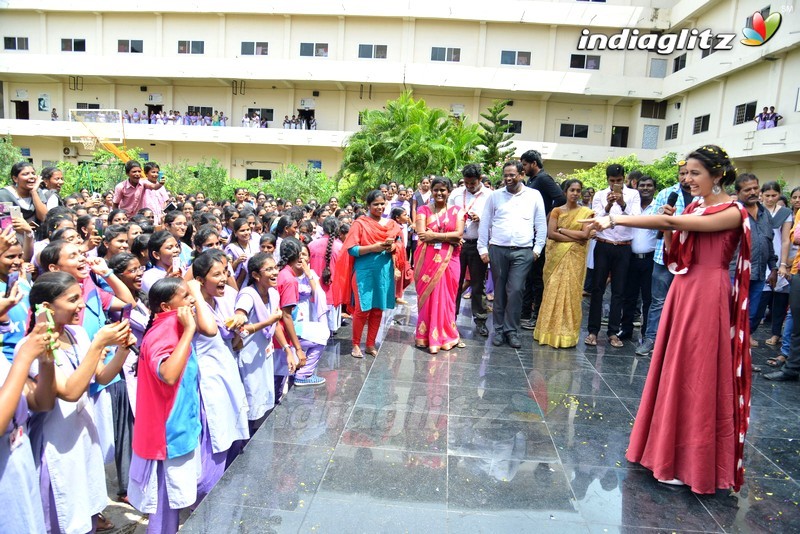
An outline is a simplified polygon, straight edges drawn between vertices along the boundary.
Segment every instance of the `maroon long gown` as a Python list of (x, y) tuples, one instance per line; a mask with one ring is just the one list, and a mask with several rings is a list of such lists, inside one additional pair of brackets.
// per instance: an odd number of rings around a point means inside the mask
[[(658, 480), (680, 479), (696, 493), (714, 493), (716, 489), (738, 488), (736, 472), (740, 467), (737, 451), (739, 438), (743, 443), (749, 409), (749, 331), (734, 337), (734, 302), (743, 302), (732, 297), (729, 263), (744, 231), (740, 228), (714, 233), (691, 233), (693, 242), (691, 256), (686, 256), (688, 272), (675, 276), (664, 305), (653, 355), (641, 401), (631, 435), (627, 459), (650, 469)], [(747, 392), (739, 402), (747, 401), (747, 412), (738, 410), (736, 399), (739, 395), (736, 374), (735, 342), (747, 342), (746, 356)]]

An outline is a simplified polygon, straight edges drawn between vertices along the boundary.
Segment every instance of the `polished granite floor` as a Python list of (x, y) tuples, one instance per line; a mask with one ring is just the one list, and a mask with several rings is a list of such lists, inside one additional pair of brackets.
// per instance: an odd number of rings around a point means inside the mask
[[(422, 532), (428, 533), (517, 532), (554, 533), (673, 532), (800, 532), (800, 383), (770, 383), (758, 376), (754, 377), (751, 425), (746, 450), (746, 484), (738, 494), (720, 490), (715, 496), (696, 496), (686, 489), (659, 485), (649, 472), (623, 458), (650, 360), (635, 357), (633, 343), (619, 349), (607, 347), (603, 334), (597, 347), (560, 350), (541, 348), (526, 335), (522, 349), (494, 348), (486, 338), (474, 338), (469, 323), (459, 324), (468, 347), (433, 356), (413, 348), (414, 303), (385, 318), (378, 358), (352, 359), (348, 327), (327, 348), (318, 369), (328, 379), (325, 387), (291, 390), (281, 406), (277, 407), (215, 488), (184, 525), (183, 532), (226, 533), (296, 532), (333, 533)], [(754, 351), (754, 362), (760, 363), (773, 351), (761, 348)]]

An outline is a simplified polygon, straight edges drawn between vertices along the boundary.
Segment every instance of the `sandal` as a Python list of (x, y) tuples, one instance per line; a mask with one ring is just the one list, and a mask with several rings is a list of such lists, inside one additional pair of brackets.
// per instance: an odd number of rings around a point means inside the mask
[(464, 348), (466, 347), (466, 343), (460, 340), (459, 341), (455, 346), (455, 347), (460, 348)]
[(778, 368), (782, 367), (786, 363), (787, 359), (784, 355), (778, 355), (780, 356), (769, 358), (767, 359), (766, 364), (771, 367)]
[(584, 343), (589, 346), (596, 346), (597, 344), (597, 338), (595, 334), (590, 334), (585, 338)]
[(101, 513), (96, 515), (96, 525), (95, 532), (103, 532), (113, 530), (116, 526)]
[(360, 359), (364, 357), (364, 356), (359, 346), (354, 346), (351, 352), (352, 357)]
[(773, 336), (766, 340), (765, 339), (765, 344), (772, 346), (776, 346), (780, 344), (781, 342), (781, 337), (779, 336)]
[(623, 341), (619, 339), (619, 337), (615, 335), (613, 335), (608, 337), (609, 343), (612, 347), (619, 348), (623, 347), (624, 345)]
[(373, 346), (371, 347), (367, 347), (366, 349), (366, 353), (374, 357), (376, 357), (378, 353), (378, 351), (377, 347)]

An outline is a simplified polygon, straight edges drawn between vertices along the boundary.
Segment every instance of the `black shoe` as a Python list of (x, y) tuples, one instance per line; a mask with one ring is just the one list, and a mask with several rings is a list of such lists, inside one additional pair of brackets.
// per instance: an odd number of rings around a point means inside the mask
[(536, 320), (532, 318), (528, 318), (530, 319), (521, 319), (520, 324), (521, 328), (522, 328), (526, 330), (534, 330), (536, 326)]
[(486, 323), (479, 322), (481, 323), (476, 323), (476, 330), (477, 334), (483, 337), (488, 337), (489, 333), (489, 331), (485, 324)]
[(634, 337), (632, 332), (627, 332), (621, 331), (618, 335), (617, 337), (621, 340), (630, 340)]
[(800, 378), (800, 376), (786, 373), (782, 370), (772, 372), (768, 373), (762, 375), (764, 379), (775, 381), (798, 381)]
[(517, 349), (521, 348), (521, 342), (518, 335), (515, 333), (511, 333), (507, 335), (508, 343), (510, 347)]
[(499, 347), (503, 345), (505, 341), (504, 337), (506, 337), (501, 333), (495, 333), (492, 342), (493, 346), (498, 347)]

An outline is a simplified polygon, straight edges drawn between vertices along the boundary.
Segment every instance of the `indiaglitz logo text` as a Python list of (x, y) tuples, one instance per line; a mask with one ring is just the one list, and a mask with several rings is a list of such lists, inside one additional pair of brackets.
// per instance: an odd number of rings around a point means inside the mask
[(638, 29), (625, 28), (618, 33), (609, 36), (601, 33), (593, 33), (588, 29), (584, 28), (581, 32), (577, 49), (582, 51), (589, 50), (645, 50), (655, 52), (661, 55), (668, 55), (680, 50), (692, 50), (696, 49), (707, 50), (731, 50), (733, 41), (738, 36), (734, 33), (714, 33), (709, 29), (702, 30), (694, 29), (683, 29), (678, 33), (643, 33)]

